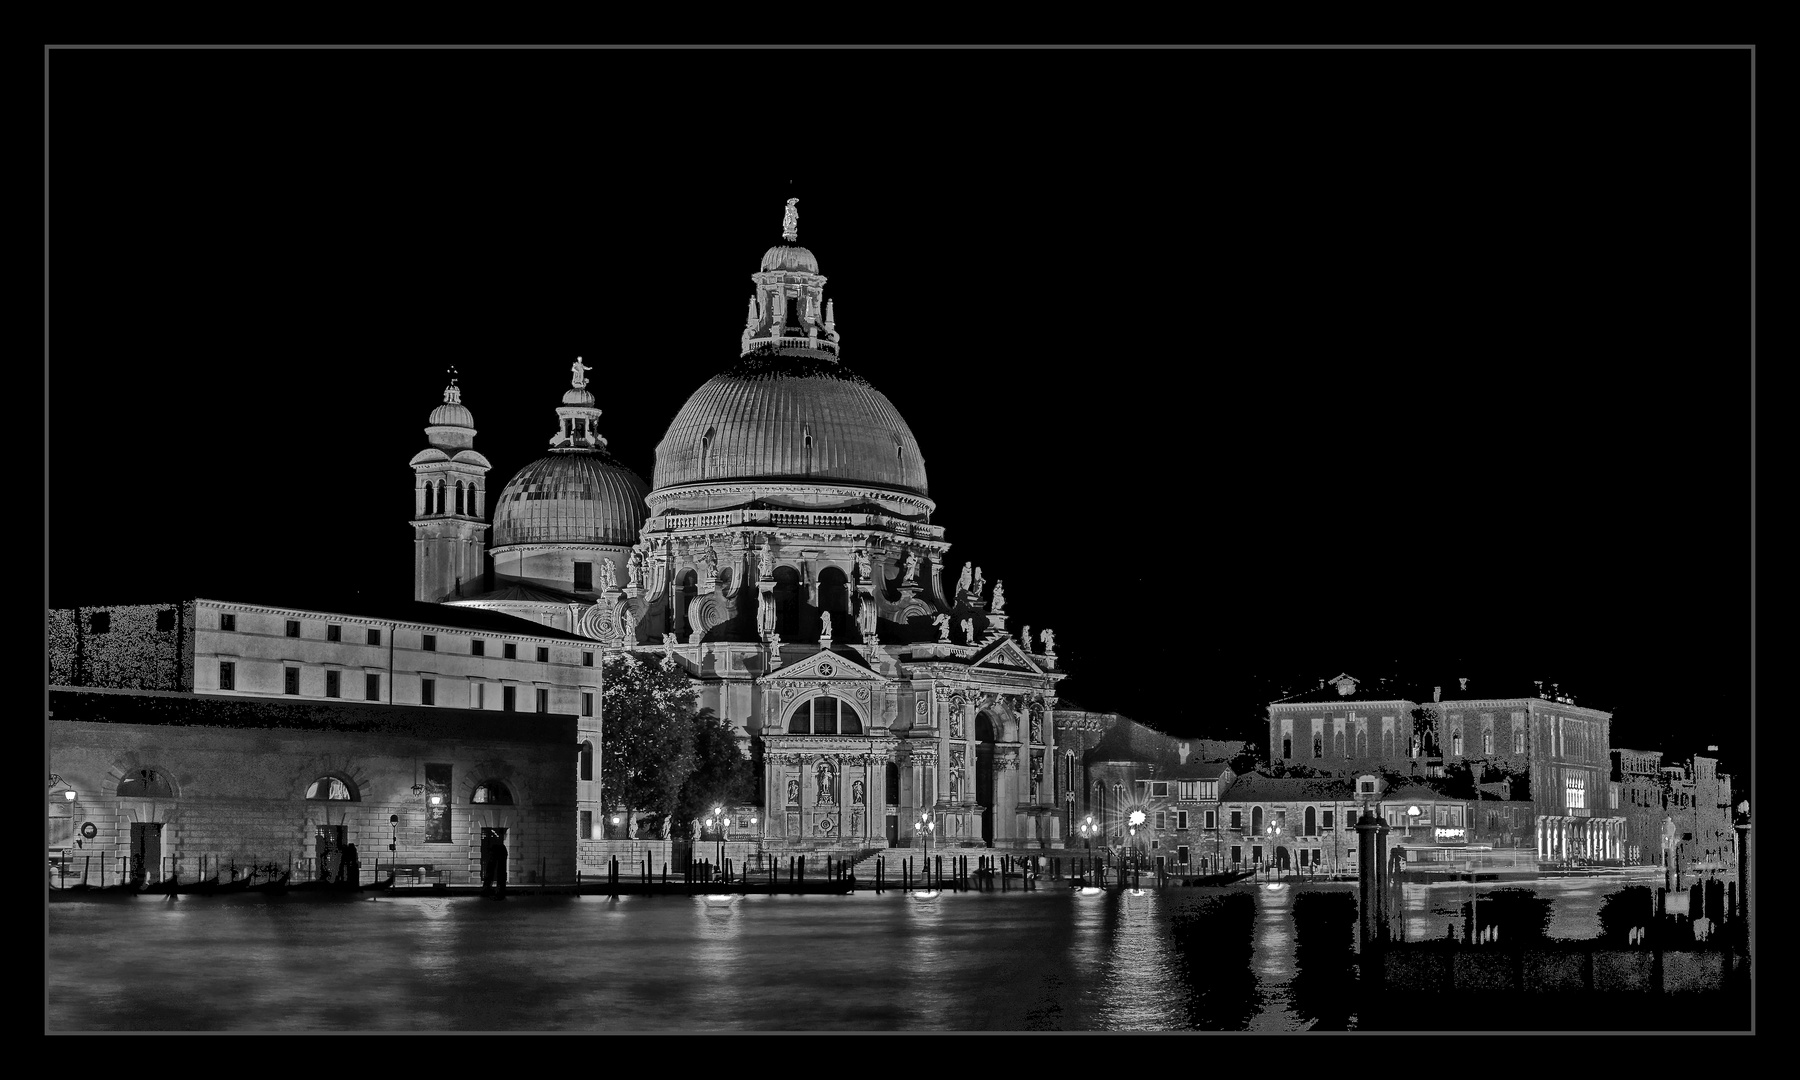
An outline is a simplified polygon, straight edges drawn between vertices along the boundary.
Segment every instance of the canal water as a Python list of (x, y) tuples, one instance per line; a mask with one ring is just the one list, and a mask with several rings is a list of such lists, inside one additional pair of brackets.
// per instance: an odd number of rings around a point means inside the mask
[[(1087, 896), (1060, 886), (1031, 892), (945, 893), (928, 902), (897, 892), (831, 896), (744, 896), (724, 905), (687, 897), (383, 898), (377, 900), (225, 897), (54, 904), (47, 909), (47, 1029), (53, 1031), (998, 1031), (1213, 1030), (1282, 1032), (1355, 1028), (1354, 885), (1241, 885), (1225, 889), (1175, 888)], [(1551, 901), (1553, 937), (1591, 937), (1607, 886), (1589, 880), (1526, 883)], [(1462, 901), (1451, 886), (1408, 886), (1408, 913), (1423, 927)]]

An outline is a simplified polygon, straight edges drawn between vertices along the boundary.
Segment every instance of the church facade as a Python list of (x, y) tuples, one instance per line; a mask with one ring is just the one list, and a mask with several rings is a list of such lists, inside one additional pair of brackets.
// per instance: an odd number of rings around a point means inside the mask
[[(878, 389), (841, 362), (843, 343), (816, 256), (797, 242), (797, 200), (789, 200), (780, 243), (768, 248), (754, 273), (737, 357), (689, 396), (657, 447), (651, 484), (614, 459), (599, 431), (600, 410), (578, 357), (545, 455), (518, 472), (494, 500), (491, 545), (484, 540), (487, 461), (473, 448), (474, 420), (453, 380), (426, 430), (429, 446), (414, 457), (416, 600), (498, 611), (592, 640), (604, 649), (660, 652), (671, 656), (697, 684), (701, 705), (728, 719), (762, 774), (762, 840), (777, 847), (862, 849), (909, 844), (920, 829), (945, 842), (1037, 847), (1063, 841), (1067, 793), (1057, 790), (1055, 634), (1009, 631), (1004, 583), (965, 563), (952, 574), (944, 528), (934, 525), (923, 454), (904, 418)], [(478, 591), (472, 571), (484, 554), (491, 563), (491, 587)], [(616, 807), (608, 807), (585, 840), (602, 838)]]

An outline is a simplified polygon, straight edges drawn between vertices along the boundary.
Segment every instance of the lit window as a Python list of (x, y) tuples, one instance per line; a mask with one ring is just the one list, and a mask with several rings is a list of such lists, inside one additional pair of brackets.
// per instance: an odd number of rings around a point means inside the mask
[(513, 797), (508, 787), (501, 781), (491, 780), (477, 787), (471, 797), (471, 802), (494, 805), (513, 805)]
[(176, 797), (171, 782), (164, 771), (152, 768), (142, 768), (131, 771), (121, 779), (116, 791), (117, 797), (156, 798), (171, 798)]
[(343, 779), (333, 776), (323, 776), (318, 778), (308, 787), (305, 797), (309, 800), (348, 801), (357, 801), (356, 795)]
[(542, 688), (538, 688), (535, 693), (536, 701), (536, 711), (540, 713), (547, 713), (550, 711), (549, 706), (549, 693), (548, 689)]

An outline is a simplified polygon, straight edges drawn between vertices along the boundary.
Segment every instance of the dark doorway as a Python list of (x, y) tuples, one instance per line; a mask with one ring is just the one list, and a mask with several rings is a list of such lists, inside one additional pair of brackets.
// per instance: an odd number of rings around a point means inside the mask
[(1285, 847), (1279, 847), (1276, 852), (1279, 870), (1287, 870), (1291, 869), (1290, 858), (1290, 850)]
[(688, 617), (689, 606), (697, 594), (697, 577), (695, 571), (689, 570), (681, 574), (674, 592), (670, 622), (671, 628), (678, 636), (678, 640), (685, 643), (691, 630)]
[(819, 572), (817, 580), (818, 586), (818, 608), (821, 613), (829, 613), (831, 617), (832, 635), (848, 640), (850, 636), (849, 603), (849, 586), (847, 577), (843, 571), (835, 567), (827, 567)]
[(894, 814), (887, 814), (886, 819), (886, 842), (889, 847), (898, 846), (898, 816)]
[[(506, 877), (506, 867), (504, 862), (497, 862), (490, 871), (490, 863), (502, 858), (501, 850), (504, 846), (507, 829), (503, 827), (483, 827), (481, 831), (480, 844), (480, 861), (484, 886), (490, 879), (503, 883)], [(510, 858), (510, 851), (505, 855)]]
[(146, 823), (132, 822), (130, 828), (130, 863), (132, 880), (139, 885), (150, 883), (148, 875), (154, 872), (157, 878), (161, 879), (161, 851), (160, 836), (163, 823), (155, 822)]
[(800, 583), (798, 571), (790, 566), (779, 566), (774, 573), (775, 584), (771, 591), (773, 596), (776, 609), (775, 629), (782, 639), (790, 642), (799, 640)]
[(977, 741), (976, 758), (975, 795), (982, 814), (981, 829), (983, 843), (991, 846), (994, 838), (995, 828), (994, 800), (995, 796), (994, 769), (995, 730), (993, 722), (986, 712), (982, 712), (976, 718), (975, 732)]
[(327, 826), (316, 826), (314, 867), (314, 877), (323, 880), (329, 880), (333, 870), (332, 855), (342, 851), (347, 839), (347, 831), (344, 825)]

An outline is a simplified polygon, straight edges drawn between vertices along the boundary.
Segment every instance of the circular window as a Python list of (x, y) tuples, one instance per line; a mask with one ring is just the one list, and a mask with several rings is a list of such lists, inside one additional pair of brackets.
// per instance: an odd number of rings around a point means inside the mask
[(82, 837), (86, 839), (93, 839), (97, 834), (97, 827), (92, 821), (84, 822), (80, 830)]
[(818, 670), (819, 674), (824, 677), (829, 677), (833, 675), (835, 670), (834, 666), (830, 662), (819, 664)]

